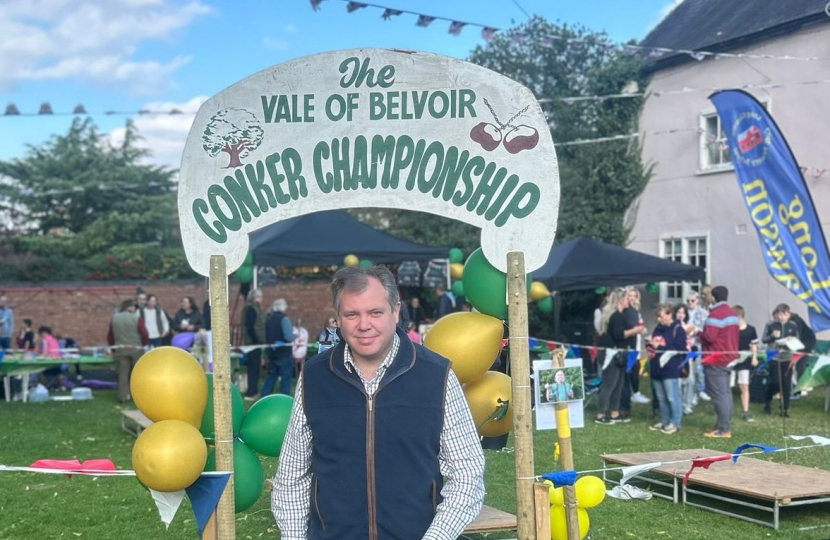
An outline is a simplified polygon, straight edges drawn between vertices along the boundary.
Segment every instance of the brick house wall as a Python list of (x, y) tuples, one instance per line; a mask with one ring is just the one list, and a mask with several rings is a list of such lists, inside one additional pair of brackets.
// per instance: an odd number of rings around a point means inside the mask
[[(15, 316), (15, 332), (19, 331), (25, 318), (32, 319), (35, 332), (40, 325), (50, 326), (56, 335), (69, 336), (85, 347), (106, 345), (106, 337), (111, 318), (123, 300), (134, 298), (137, 287), (141, 287), (145, 293), (157, 295), (160, 304), (172, 319), (178, 310), (183, 296), (193, 297), (200, 311), (207, 296), (206, 281), (199, 280), (192, 282), (119, 282), (115, 284), (99, 284), (57, 283), (38, 285), (16, 284), (0, 284), (0, 293), (7, 295)], [(273, 301), (280, 297), (285, 298), (289, 305), (287, 313), (294, 324), (301, 318), (311, 341), (315, 341), (329, 316), (333, 314), (328, 280), (310, 281), (297, 280), (282, 280), (278, 285), (262, 287), (264, 295), (263, 307), (266, 312)], [(229, 280), (229, 304), (232, 331), (238, 324), (239, 313), (244, 304), (244, 298), (238, 295), (239, 284)]]

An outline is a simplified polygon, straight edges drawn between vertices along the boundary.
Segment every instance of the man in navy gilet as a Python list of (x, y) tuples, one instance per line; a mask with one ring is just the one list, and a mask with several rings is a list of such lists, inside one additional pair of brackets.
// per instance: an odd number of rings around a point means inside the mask
[(454, 539), (478, 516), (484, 497), (483, 473), (484, 459), (476, 430), (458, 381), (446, 359), (412, 342), (396, 327), (401, 303), (393, 275), (385, 268), (346, 267), (335, 273), (332, 285), (333, 302), (343, 340), (337, 346), (308, 360), (304, 367), (274, 483), (271, 505), (283, 540), (389, 540)]

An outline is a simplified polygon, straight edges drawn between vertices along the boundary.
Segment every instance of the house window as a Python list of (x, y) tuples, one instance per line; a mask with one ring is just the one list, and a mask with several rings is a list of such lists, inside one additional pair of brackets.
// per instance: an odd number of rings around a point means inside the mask
[(725, 134), (719, 116), (715, 114), (701, 116), (701, 141), (700, 166), (702, 171), (709, 171), (724, 170), (732, 168), (731, 160), (731, 156)]
[[(661, 239), (661, 257), (680, 263), (703, 267), (708, 275), (708, 238), (704, 236), (691, 236), (687, 237), (674, 237)], [(661, 287), (661, 302), (667, 302), (678, 303), (683, 301), (690, 290), (700, 291), (703, 283), (699, 281), (693, 282), (677, 282), (665, 282)]]

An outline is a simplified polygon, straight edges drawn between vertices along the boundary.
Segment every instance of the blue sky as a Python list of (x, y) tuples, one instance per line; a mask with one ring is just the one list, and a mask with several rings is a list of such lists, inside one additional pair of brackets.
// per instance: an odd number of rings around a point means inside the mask
[[(65, 134), (72, 116), (32, 116), (43, 102), (49, 102), (56, 113), (67, 113), (81, 103), (100, 128), (117, 138), (128, 115), (105, 115), (105, 111), (182, 110), (186, 114), (138, 116), (135, 121), (156, 162), (178, 168), (182, 147), (193, 115), (203, 100), (255, 72), (292, 59), (321, 52), (362, 47), (391, 47), (426, 51), (464, 59), (475, 46), (484, 44), (478, 27), (467, 26), (458, 37), (447, 34), (449, 23), (438, 19), (427, 28), (416, 27), (416, 16), (407, 13), (387, 21), (381, 20), (382, 8), (368, 7), (349, 14), (342, 0), (324, 0), (317, 12), (313, 11), (308, 0), (3, 0), (0, 9), (0, 107), (13, 102), (24, 116), (12, 117), (0, 116), (0, 160), (24, 156), (27, 144), (40, 144), (54, 134)], [(506, 29), (526, 21), (528, 15), (540, 14), (552, 22), (582, 25), (593, 31), (605, 31), (614, 42), (643, 38), (677, 1), (667, 0), (457, 0), (453, 2), (433, 0), (375, 0), (378, 5)]]

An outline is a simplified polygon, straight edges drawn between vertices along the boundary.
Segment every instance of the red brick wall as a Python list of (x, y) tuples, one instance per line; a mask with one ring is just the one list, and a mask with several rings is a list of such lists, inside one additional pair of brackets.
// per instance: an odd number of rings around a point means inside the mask
[[(7, 296), (15, 315), (16, 331), (20, 330), (24, 318), (31, 318), (35, 329), (42, 325), (50, 326), (55, 334), (72, 337), (83, 346), (106, 345), (107, 330), (112, 316), (123, 300), (134, 298), (137, 286), (157, 296), (160, 304), (170, 316), (174, 317), (184, 296), (193, 296), (200, 311), (207, 296), (205, 284), (200, 281), (192, 283), (143, 282), (88, 286), (54, 284), (41, 286), (26, 286), (0, 285), (0, 291)], [(287, 313), (292, 321), (302, 318), (304, 327), (308, 329), (310, 340), (314, 341), (326, 320), (333, 312), (328, 280), (305, 282), (301, 280), (281, 281), (278, 285), (263, 287), (264, 298), (263, 307), (266, 312), (277, 297), (284, 297), (289, 305)], [(238, 293), (239, 285), (230, 281), (229, 307), (231, 311), (231, 327), (236, 326), (244, 300)]]

